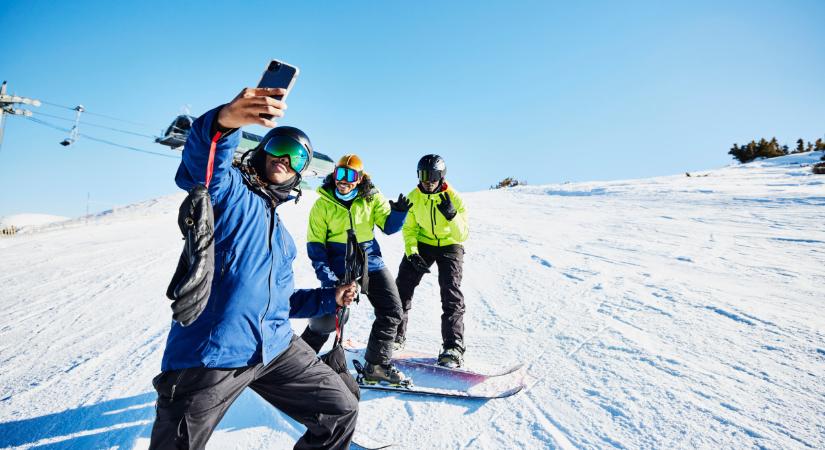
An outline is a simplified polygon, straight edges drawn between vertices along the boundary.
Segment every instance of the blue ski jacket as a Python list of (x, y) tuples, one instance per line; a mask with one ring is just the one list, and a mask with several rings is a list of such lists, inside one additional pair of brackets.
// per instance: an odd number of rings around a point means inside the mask
[[(205, 311), (187, 328), (173, 321), (162, 361), (162, 371), (195, 367), (234, 368), (269, 362), (283, 352), (289, 344), (293, 333), (289, 317), (305, 318), (335, 313), (335, 290), (330, 288), (295, 290), (292, 265), (297, 253), (294, 242), (269, 199), (254, 191), (245, 181), (242, 172), (232, 165), (235, 149), (240, 140), (240, 132), (231, 132), (217, 140), (214, 161), (214, 168), (209, 190), (214, 211), (215, 269), (210, 295)], [(198, 118), (192, 125), (175, 179), (177, 185), (187, 191), (199, 184), (205, 184), (208, 159), (213, 136), (209, 135), (220, 106)]]

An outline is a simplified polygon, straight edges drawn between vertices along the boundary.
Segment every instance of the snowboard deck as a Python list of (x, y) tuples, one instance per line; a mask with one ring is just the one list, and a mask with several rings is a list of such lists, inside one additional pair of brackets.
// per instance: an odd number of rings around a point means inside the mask
[[(402, 352), (394, 356), (393, 361), (412, 381), (411, 386), (393, 386), (382, 384), (366, 384), (356, 369), (356, 379), (362, 389), (410, 394), (471, 399), (495, 399), (509, 397), (521, 391), (525, 386), (519, 366), (512, 370), (508, 369), (492, 375), (474, 372), (463, 368), (456, 369), (436, 365), (434, 357), (414, 352)], [(366, 347), (352, 341), (346, 341), (343, 346), (348, 353), (347, 359), (349, 367), (358, 367), (357, 360), (362, 359)], [(422, 362), (421, 358), (432, 363)]]
[(468, 391), (448, 389), (441, 389), (433, 387), (422, 387), (415, 384), (409, 387), (397, 386), (391, 386), (379, 384), (374, 385), (359, 383), (360, 389), (409, 394), (414, 394), (428, 396), (471, 399), (499, 399), (509, 397), (518, 393), (526, 386), (522, 383), (507, 389), (494, 391), (489, 389), (482, 391)]
[[(400, 352), (394, 352), (392, 358), (394, 364), (405, 366), (415, 365), (420, 366), (431, 366), (437, 368), (433, 370), (444, 370), (468, 375), (469, 376), (497, 377), (517, 372), (523, 367), (523, 363), (519, 363), (511, 366), (495, 370), (491, 372), (483, 371), (476, 371), (465, 367), (453, 368), (437, 365), (438, 358), (430, 354), (405, 349)], [(355, 341), (348, 338), (342, 345), (345, 350), (359, 355), (363, 359), (366, 347), (366, 343)]]

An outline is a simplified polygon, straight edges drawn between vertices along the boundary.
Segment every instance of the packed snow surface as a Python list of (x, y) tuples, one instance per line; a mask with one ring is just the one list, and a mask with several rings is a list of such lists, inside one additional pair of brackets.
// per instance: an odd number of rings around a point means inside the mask
[[(466, 299), (466, 366), (487, 370), (523, 361), (529, 387), (512, 398), (488, 401), (444, 399), (364, 391), (357, 434), (408, 449), (441, 448), (773, 448), (825, 448), (825, 176), (812, 175), (809, 167), (822, 153), (814, 152), (693, 174), (638, 180), (533, 186), (465, 194), (472, 232), (466, 247), (463, 288)], [(175, 218), (183, 193), (127, 207), (64, 227), (0, 238), (0, 448), (146, 448), (154, 414), (152, 377), (157, 374), (171, 315), (164, 293), (182, 246)], [(290, 448), (304, 428), (247, 391), (232, 407), (210, 442), (210, 449)], [(407, 348), (436, 352), (440, 344), (440, 306), (436, 274), (430, 274), (416, 290)], [(280, 213), (303, 251), (308, 210), (316, 196), (308, 193), (299, 204), (282, 206)], [(366, 340), (373, 315), (366, 301), (355, 307), (347, 332), (355, 339)], [(388, 265), (394, 273), (402, 256), (401, 235), (378, 236)], [(294, 264), (299, 287), (318, 286), (304, 251)], [(306, 323), (295, 320), (292, 326), (300, 332)]]

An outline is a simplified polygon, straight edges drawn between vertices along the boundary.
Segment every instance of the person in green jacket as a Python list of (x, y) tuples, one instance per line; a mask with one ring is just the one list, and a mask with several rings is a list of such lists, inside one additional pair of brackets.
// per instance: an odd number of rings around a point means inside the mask
[(446, 163), (441, 156), (430, 154), (421, 158), (417, 168), (419, 184), (409, 195), (412, 206), (406, 218), (402, 231), (405, 244), (405, 255), (400, 264), (396, 285), (402, 302), (403, 316), (399, 325), (394, 348), (399, 350), (404, 347), (409, 314), (414, 290), (434, 262), (437, 266), (442, 308), (441, 329), (443, 347), (438, 359), (439, 366), (460, 367), (463, 363), (463, 355), (465, 351), (463, 316), (465, 309), (464, 298), (460, 288), (462, 277), (464, 249), (462, 245), (469, 233), (465, 208), (460, 196), (446, 181)]
[[(386, 234), (393, 234), (401, 229), (411, 204), (401, 193), (396, 202), (388, 201), (373, 184), (368, 174), (364, 170), (362, 161), (357, 155), (351, 154), (342, 157), (337, 163), (333, 173), (326, 177), (318, 191), (319, 195), (310, 212), (307, 239), (307, 252), (317, 276), (323, 287), (335, 287), (344, 276), (348, 230), (354, 230), (357, 242), (365, 254), (368, 275), (361, 280), (361, 287), (374, 308), (375, 316), (365, 354), (364, 379), (369, 383), (381, 383), (393, 385), (409, 384), (409, 380), (391, 362), (393, 345), (402, 315), (401, 301), (391, 275), (383, 261), (379, 245), (374, 236), (373, 230), (376, 225)], [(331, 332), (335, 331), (335, 314), (311, 319), (301, 337), (318, 353)]]

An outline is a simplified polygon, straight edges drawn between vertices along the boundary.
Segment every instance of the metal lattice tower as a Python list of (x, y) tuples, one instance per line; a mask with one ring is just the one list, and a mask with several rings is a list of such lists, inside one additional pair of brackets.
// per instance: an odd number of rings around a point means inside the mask
[[(32, 115), (31, 111), (17, 107), (17, 105), (29, 105), (38, 107), (42, 104), (39, 100), (13, 95), (7, 95), (7, 82), (3, 81), (2, 85), (0, 85), (0, 148), (2, 144), (5, 125), (5, 119), (6, 115), (15, 115), (26, 116), (28, 117)], [(78, 113), (77, 120), (79, 120), (79, 111)]]

